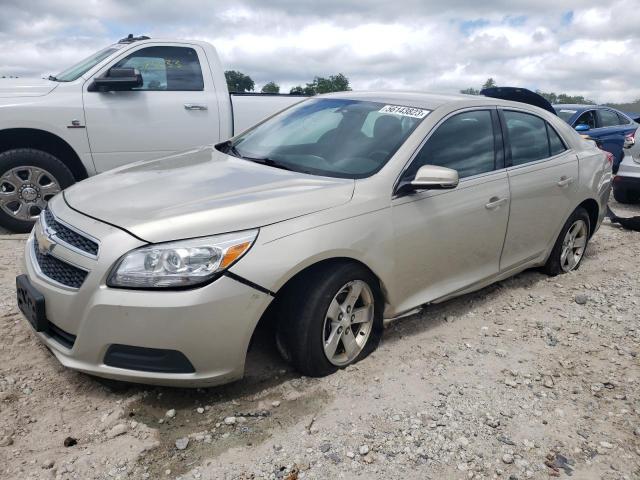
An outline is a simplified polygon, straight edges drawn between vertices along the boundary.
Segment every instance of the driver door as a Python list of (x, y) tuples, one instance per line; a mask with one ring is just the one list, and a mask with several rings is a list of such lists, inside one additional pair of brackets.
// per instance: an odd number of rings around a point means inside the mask
[(458, 171), (460, 182), (456, 188), (449, 190), (426, 190), (394, 198), (392, 202), (392, 218), (395, 235), (395, 274), (398, 311), (406, 310), (434, 300), (470, 286), (498, 273), (500, 258), (508, 222), (510, 196), (507, 176), (503, 163), (502, 141), (495, 109), (482, 109), (453, 114), (444, 120), (427, 139), (403, 175), (403, 179), (412, 179), (422, 165), (431, 164), (452, 168)]
[(135, 68), (142, 74), (143, 86), (130, 91), (115, 91), (107, 92), (89, 91), (92, 80), (87, 81), (84, 87), (83, 97), (87, 131), (96, 170), (101, 172), (135, 161), (156, 158), (209, 143), (217, 142), (219, 135), (219, 120), (214, 87), (210, 75), (203, 75), (207, 65), (203, 50), (197, 45), (173, 44), (142, 44), (137, 50), (128, 51), (95, 76), (102, 76), (111, 68)]

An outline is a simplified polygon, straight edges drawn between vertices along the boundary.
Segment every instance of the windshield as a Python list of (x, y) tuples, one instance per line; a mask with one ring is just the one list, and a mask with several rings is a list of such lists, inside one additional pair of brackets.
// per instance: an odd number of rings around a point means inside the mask
[(67, 82), (74, 81), (90, 69), (105, 59), (118, 50), (119, 49), (113, 46), (104, 49), (94, 54), (69, 68), (60, 73), (54, 77), (48, 77), (52, 80), (62, 82)]
[(418, 108), (389, 105), (373, 102), (327, 98), (307, 100), (285, 111), (242, 135), (231, 143), (221, 144), (220, 149), (227, 153), (276, 167), (318, 175), (347, 178), (363, 178), (376, 172), (385, 164), (430, 111)]
[(571, 109), (564, 109), (556, 107), (554, 107), (555, 110), (558, 116), (563, 120), (568, 123), (571, 117), (576, 113), (577, 113), (577, 110)]

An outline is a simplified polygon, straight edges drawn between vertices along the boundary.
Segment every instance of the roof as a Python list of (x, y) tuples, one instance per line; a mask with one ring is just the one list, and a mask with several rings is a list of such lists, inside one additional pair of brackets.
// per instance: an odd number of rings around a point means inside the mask
[(555, 108), (562, 108), (567, 109), (580, 110), (590, 108), (594, 108), (599, 107), (598, 105), (586, 104), (553, 104), (552, 106)]
[(323, 97), (369, 101), (417, 107), (432, 110), (446, 104), (457, 103), (473, 103), (476, 105), (485, 105), (508, 104), (514, 102), (506, 102), (492, 98), (481, 96), (458, 94), (441, 94), (407, 91), (346, 91), (320, 95)]

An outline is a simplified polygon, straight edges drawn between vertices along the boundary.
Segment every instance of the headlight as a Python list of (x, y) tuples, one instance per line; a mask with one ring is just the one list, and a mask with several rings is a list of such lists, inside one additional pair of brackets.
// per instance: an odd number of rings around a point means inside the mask
[(113, 287), (144, 288), (170, 288), (194, 286), (206, 282), (228, 268), (247, 252), (257, 237), (258, 230), (240, 232), (151, 245), (134, 250), (123, 256), (113, 268), (107, 280), (107, 285)]

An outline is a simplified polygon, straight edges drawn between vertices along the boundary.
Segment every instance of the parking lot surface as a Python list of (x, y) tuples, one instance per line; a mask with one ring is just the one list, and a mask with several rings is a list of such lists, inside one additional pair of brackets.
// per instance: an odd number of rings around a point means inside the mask
[[(195, 390), (159, 388), (103, 381), (62, 368), (48, 350), (39, 343), (18, 311), (13, 297), (25, 236), (0, 233), (0, 477), (10, 479), (138, 479), (142, 478), (223, 479), (280, 478), (290, 480), (306, 478), (387, 479), (391, 478), (452, 479), (513, 479), (563, 477), (610, 480), (640, 479), (640, 233), (626, 231), (606, 221), (592, 240), (580, 270), (554, 279), (532, 270), (475, 293), (424, 309), (422, 313), (393, 322), (387, 327), (380, 348), (365, 361), (323, 379), (302, 378), (281, 361), (267, 337), (259, 338), (250, 354), (246, 379), (225, 387)], [(623, 216), (640, 215), (640, 206), (623, 207), (614, 203), (611, 207)]]

